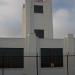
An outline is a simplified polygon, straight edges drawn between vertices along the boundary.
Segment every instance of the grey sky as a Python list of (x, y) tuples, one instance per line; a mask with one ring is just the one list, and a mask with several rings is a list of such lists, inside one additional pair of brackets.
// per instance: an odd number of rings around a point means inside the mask
[[(22, 16), (21, 18), (22, 10), (22, 5), (24, 2), (24, 0), (0, 0), (0, 37), (13, 37), (11, 36), (16, 37), (20, 37), (21, 35), (21, 20)], [(53, 21), (54, 33), (54, 37), (56, 38), (60, 38), (64, 37), (64, 34), (71, 33), (75, 34), (75, 0), (52, 0), (53, 2)]]
[(53, 0), (53, 19), (54, 33), (54, 37), (57, 38), (63, 38), (65, 34), (70, 34), (68, 33), (73, 34), (75, 34), (75, 0)]
[(0, 37), (13, 37), (11, 36), (16, 37), (17, 37), (21, 35), (21, 20), (22, 16), (21, 18), (22, 10), (22, 8), (23, 0), (0, 0)]

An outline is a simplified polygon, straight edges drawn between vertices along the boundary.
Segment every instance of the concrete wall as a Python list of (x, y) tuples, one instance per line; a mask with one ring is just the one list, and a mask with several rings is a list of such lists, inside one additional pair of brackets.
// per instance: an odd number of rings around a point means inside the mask
[[(13, 69), (4, 69), (4, 71), (5, 75), (37, 75), (37, 67), (36, 63), (37, 64), (36, 60), (36, 56), (35, 58), (37, 51), (39, 56), (41, 55), (40, 54), (40, 48), (63, 48), (65, 52), (64, 45), (64, 40), (62, 39), (53, 39), (55, 40), (47, 39), (40, 39), (36, 38), (33, 36), (29, 36), (29, 37), (25, 39), (23, 38), (0, 38), (0, 47), (3, 48), (24, 48), (24, 57), (25, 55), (24, 60), (24, 68), (18, 69), (19, 68), (15, 69), (17, 68)], [(41, 61), (40, 57), (38, 57), (38, 74), (41, 75), (67, 75), (67, 57), (65, 56), (63, 56), (63, 67), (59, 68), (41, 68)], [(68, 65), (69, 69), (69, 75), (74, 75), (75, 73), (75, 58), (74, 56), (70, 57), (69, 55), (68, 61), (69, 67)], [(2, 69), (0, 69), (0, 75), (2, 75)], [(35, 56), (33, 57), (31, 57), (31, 56)], [(64, 52), (63, 54), (65, 55)], [(30, 56), (29, 58), (28, 56), (29, 56)], [(75, 42), (75, 39), (74, 40)]]
[[(24, 48), (25, 46), (25, 39), (23, 38), (0, 38), (0, 48)], [(2, 75), (2, 71), (3, 71), (4, 71), (4, 75), (23, 75), (24, 71), (24, 69), (15, 69), (17, 68), (13, 69), (15, 68), (11, 69), (3, 69), (3, 70), (0, 68), (0, 75)]]
[[(36, 41), (34, 35), (29, 35), (28, 37), (24, 39), (25, 38), (0, 38), (0, 48), (24, 48), (24, 68), (13, 68), (9, 69), (11, 68), (5, 69), (1, 70), (3, 69), (0, 69), (0, 75), (2, 75), (2, 71), (4, 71), (4, 75), (36, 75), (37, 72), (35, 71), (37, 71), (36, 66)], [(31, 56), (32, 56), (32, 57), (31, 58)], [(34, 57), (33, 58), (33, 56), (34, 56)]]
[(24, 48), (25, 46), (25, 39), (23, 38), (0, 38), (0, 48), (3, 48), (1, 47), (6, 48)]
[[(66, 71), (67, 73), (66, 68), (67, 68), (66, 63), (66, 57), (62, 58), (64, 59), (63, 63), (64, 61), (63, 65), (64, 63), (64, 67), (57, 68), (59, 67), (55, 68), (41, 68), (40, 66), (42, 65), (39, 65), (39, 69), (40, 69), (39, 72), (40, 74), (38, 75), (66, 75), (67, 74)], [(46, 39), (43, 40), (44, 39), (40, 40), (40, 48), (64, 48), (64, 43), (63, 39), (56, 39), (52, 40)], [(39, 61), (40, 63), (40, 59), (39, 57)], [(40, 49), (39, 52), (40, 53)], [(41, 54), (39, 54), (39, 55), (40, 55)]]
[[(36, 45), (33, 44), (35, 44), (34, 40), (34, 39), (31, 38), (33, 37), (32, 35), (30, 39), (31, 39), (32, 42), (33, 40), (34, 43), (30, 42), (29, 46), (30, 44), (32, 46), (30, 50), (28, 48), (29, 52), (29, 56), (35, 56), (33, 57), (26, 57), (25, 60), (25, 71), (26, 75), (37, 75), (37, 65), (35, 64), (37, 64), (35, 55), (36, 55), (36, 52), (38, 52), (38, 56), (41, 56), (40, 55), (40, 48), (64, 48), (64, 40), (62, 39), (56, 39), (52, 40), (48, 39), (40, 39), (36, 38)], [(41, 68), (41, 61), (40, 57), (38, 57), (38, 74), (41, 75), (61, 75), (59, 74), (63, 75), (67, 75), (67, 68), (66, 70), (67, 66), (67, 58), (65, 57), (63, 57), (63, 61), (64, 59), (63, 63), (64, 67), (58, 68)], [(35, 49), (34, 45), (35, 46), (37, 47)], [(34, 54), (32, 54), (33, 52)], [(28, 56), (27, 54), (26, 56)]]
[[(22, 32), (24, 37), (26, 37), (26, 35), (33, 34), (34, 34), (34, 30), (37, 29), (43, 29), (44, 31), (45, 38), (47, 38), (52, 39), (53, 37), (53, 30), (52, 17), (52, 7), (51, 3), (52, 5), (51, 0), (47, 0), (42, 3), (33, 2), (35, 1), (33, 0), (26, 0), (26, 3), (23, 8), (22, 21)], [(34, 5), (43, 5), (43, 13), (42, 14), (38, 13), (34, 13)]]
[(68, 55), (68, 69), (69, 75), (74, 75), (75, 73), (75, 45), (74, 47), (75, 43), (75, 40), (73, 36), (73, 34), (67, 34), (69, 35), (65, 36), (64, 41), (64, 52), (65, 50), (64, 54), (67, 55)]
[[(53, 30), (52, 17), (52, 4), (51, 0), (47, 0), (42, 3), (39, 3), (35, 2), (34, 1), (33, 6), (32, 10), (34, 7), (34, 5), (42, 5), (43, 7), (43, 13), (33, 13), (33, 19), (34, 29), (43, 29), (44, 31), (45, 38), (47, 38), (52, 39), (53, 37)], [(34, 11), (33, 10), (33, 12), (34, 12)]]

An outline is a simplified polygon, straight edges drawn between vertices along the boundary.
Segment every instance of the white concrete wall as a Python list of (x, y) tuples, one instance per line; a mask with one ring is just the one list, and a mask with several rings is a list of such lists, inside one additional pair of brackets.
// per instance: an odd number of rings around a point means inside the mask
[(26, 29), (27, 31), (26, 24), (26, 18), (27, 20), (26, 15), (26, 6), (27, 5), (23, 4), (23, 8), (22, 11), (23, 9), (22, 13), (21, 24), (21, 30), (22, 36), (26, 38)]
[(72, 34), (69, 34), (65, 36), (64, 39), (64, 46), (65, 52), (63, 53), (69, 54), (67, 53), (71, 54), (74, 54), (75, 53), (74, 50), (74, 38)]
[[(75, 39), (72, 37), (68, 37), (64, 39), (53, 39), (53, 32), (52, 17), (52, 5), (51, 0), (47, 0), (43, 3), (41, 3), (38, 5), (43, 5), (44, 7), (44, 13), (42, 14), (34, 13), (34, 4), (39, 4), (32, 1), (34, 0), (26, 0), (26, 4), (24, 9), (23, 7), (23, 21), (22, 25), (23, 35), (24, 38), (0, 38), (0, 47), (3, 48), (24, 48), (24, 68), (20, 69), (4, 69), (4, 71), (5, 75), (37, 75), (36, 61), (36, 57), (35, 57), (38, 51), (38, 55), (40, 56), (40, 48), (63, 48), (63, 54), (65, 55), (64, 53), (68, 51), (66, 50), (69, 50), (71, 54), (71, 48), (73, 52), (75, 48), (74, 44), (75, 46)], [(67, 75), (67, 57), (65, 56), (63, 56), (63, 61), (64, 67), (58, 68), (41, 68), (41, 61), (39, 56), (38, 58), (38, 71), (39, 75)], [(74, 75), (75, 73), (75, 57), (69, 57), (69, 73), (70, 75)], [(45, 39), (39, 39), (35, 37), (34, 33), (34, 29), (44, 29), (45, 31)], [(0, 75), (1, 75), (2, 71), (2, 69), (0, 69)], [(35, 56), (33, 57), (30, 56)]]
[[(35, 56), (36, 54), (36, 52), (38, 52), (38, 56), (41, 56), (40, 53), (40, 48), (64, 48), (64, 40), (62, 39), (56, 39), (52, 40), (48, 39), (41, 39), (41, 40), (37, 38), (36, 39), (36, 46), (35, 43), (33, 37), (34, 36), (30, 36), (31, 41), (29, 42), (30, 44), (28, 45), (33, 46), (31, 48), (27, 47), (28, 49), (25, 50), (30, 50), (26, 52), (30, 53), (25, 56), (29, 56), (27, 55), (31, 56)], [(39, 75), (50, 75), (48, 74), (55, 75), (61, 75), (59, 74), (63, 75), (67, 75), (67, 68), (66, 70), (67, 66), (67, 59), (64, 55), (63, 57), (63, 63), (64, 67), (58, 68), (41, 68), (41, 62), (40, 57), (38, 57), (38, 71)], [(27, 75), (36, 75), (37, 71), (36, 62), (36, 57), (26, 57), (25, 60), (25, 71)], [(35, 45), (36, 47), (37, 48), (34, 47)], [(32, 43), (33, 41), (34, 43)]]
[(33, 7), (32, 0), (25, 0), (26, 3), (25, 4), (23, 8), (22, 19), (22, 34), (24, 38), (25, 36), (25, 39), (27, 35), (32, 34), (34, 33), (33, 24)]
[[(51, 3), (52, 5), (51, 0), (46, 0), (45, 2), (41, 3), (34, 2), (34, 0), (26, 0), (26, 3), (23, 9), (23, 13), (22, 18), (23, 16), (22, 21), (22, 32), (24, 37), (26, 37), (26, 35), (31, 34), (35, 33), (34, 32), (34, 29), (44, 29), (44, 34), (45, 38), (47, 38), (52, 39), (53, 37), (53, 30), (52, 17), (52, 7)], [(38, 13), (34, 13), (34, 5), (43, 5), (43, 14)]]
[(74, 47), (75, 43), (75, 40), (73, 36), (73, 34), (67, 34), (69, 35), (65, 36), (64, 41), (64, 49), (65, 53), (64, 51), (65, 55), (68, 55), (68, 65), (69, 75), (74, 75), (75, 73), (75, 45)]
[[(34, 5), (43, 5), (43, 13), (39, 14), (41, 13), (34, 13), (33, 17), (34, 21), (34, 29), (44, 29), (44, 37), (47, 38), (52, 39), (53, 37), (53, 30), (52, 17), (52, 4), (51, 0), (47, 0), (42, 3), (39, 3), (35, 2)], [(34, 8), (34, 7), (33, 6), (33, 8)]]
[[(58, 47), (56, 48), (60, 47), (58, 48), (63, 47), (63, 41), (61, 40), (40, 40), (37, 38), (36, 38), (32, 35), (30, 36), (29, 37), (25, 39), (21, 38), (1, 38), (0, 41), (0, 47), (1, 47), (5, 48), (3, 47), (8, 48), (24, 48), (24, 56), (36, 56), (36, 50), (39, 54), (40, 56), (40, 48), (49, 48), (54, 47), (52, 48), (56, 47), (54, 48)], [(9, 74), (14, 75), (25, 75), (23, 74), (28, 75), (37, 75), (36, 72), (37, 74), (36, 61), (36, 57), (24, 57), (24, 68), (22, 69), (4, 69), (4, 71), (5, 75), (11, 75)], [(51, 74), (55, 73), (53, 71), (52, 73), (50, 69), (42, 69), (40, 66), (40, 57), (38, 58), (39, 62), (38, 60), (39, 65), (38, 66), (39, 68), (38, 72), (39, 70), (39, 75), (43, 75), (48, 74), (46, 75)], [(59, 68), (55, 70), (55, 68), (54, 70), (56, 73), (56, 70), (59, 71)], [(61, 67), (61, 73), (62, 71), (64, 73), (62, 68)], [(1, 70), (0, 70), (1, 72), (3, 71)], [(59, 75), (60, 72), (58, 73)]]
[[(66, 59), (67, 58), (63, 56), (64, 61), (63, 62), (64, 67), (56, 68), (41, 68), (40, 66), (42, 65), (39, 65), (39, 67), (40, 71), (39, 70), (40, 75), (66, 75), (67, 74), (66, 71), (67, 73), (66, 67), (67, 69), (66, 61), (67, 63)], [(63, 39), (55, 39), (51, 40), (47, 39), (42, 40), (44, 39), (40, 40), (40, 48), (64, 48), (64, 43)], [(40, 59), (39, 57), (39, 61), (40, 63)], [(39, 52), (40, 53), (40, 49)], [(39, 55), (40, 55), (41, 54), (39, 54)]]
[[(33, 36), (29, 36), (29, 37), (25, 39), (23, 38), (0, 38), (0, 47), (3, 48), (24, 48), (24, 56), (36, 56), (36, 52), (38, 52), (38, 55), (40, 56), (40, 48), (64, 48), (64, 40), (62, 39), (56, 39), (52, 40), (48, 39), (40, 39), (36, 38)], [(4, 71), (5, 75), (37, 75), (36, 59), (36, 58), (37, 57), (24, 57), (24, 68), (20, 69), (16, 68), (18, 69), (14, 68), (16, 69), (4, 69)], [(38, 58), (38, 71), (39, 75), (67, 75), (67, 57), (65, 56), (63, 56), (63, 64), (64, 66), (60, 68), (41, 68), (41, 61), (40, 57), (39, 57)], [(69, 67), (68, 65), (69, 69), (69, 75), (74, 75), (75, 73), (75, 56), (71, 56), (71, 58), (69, 55), (68, 61)], [(2, 69), (0, 69), (0, 75), (1, 75), (2, 71)], [(75, 38), (74, 41), (75, 43)], [(28, 45), (27, 43), (28, 41)]]
[(46, 39), (40, 39), (40, 47), (43, 48), (63, 48), (64, 47), (64, 43), (63, 39), (52, 39), (54, 40)]
[[(8, 68), (8, 69), (4, 69), (4, 73), (5, 75), (36, 75), (37, 72), (36, 72), (38, 70), (36, 69), (36, 40), (34, 35), (29, 35), (29, 36), (27, 36), (25, 39), (24, 38), (0, 38), (0, 48), (24, 48), (24, 56), (26, 56), (24, 57), (24, 68), (16, 68), (15, 69), (13, 68), (13, 69)], [(2, 69), (0, 69), (0, 73), (2, 73)], [(2, 75), (0, 74), (0, 75)], [(31, 56), (32, 56), (32, 57)], [(34, 57), (33, 57), (34, 56)]]
[[(63, 39), (53, 39), (53, 40), (44, 39), (44, 40), (42, 39), (42, 40), (40, 40), (40, 48), (63, 48), (63, 67), (62, 68), (40, 68), (40, 65), (39, 65), (39, 69), (41, 69), (39, 71), (40, 74), (39, 75), (67, 75), (67, 62), (68, 62), (68, 72), (69, 72), (69, 75), (74, 75), (75, 74), (75, 46), (74, 45), (75, 45), (75, 40), (73, 36), (69, 35), (67, 37), (64, 38), (64, 40)], [(69, 55), (68, 55), (68, 61), (67, 61), (67, 55), (69, 51)], [(74, 56), (71, 56), (71, 55), (74, 55)], [(40, 61), (40, 58), (39, 58), (39, 61)], [(40, 53), (40, 50), (39, 53)], [(40, 55), (40, 54), (39, 54)], [(39, 64), (40, 64), (40, 63)]]
[(24, 48), (25, 46), (25, 39), (23, 38), (0, 38), (0, 48)]
[[(25, 39), (23, 38), (0, 38), (0, 48), (24, 48), (25, 46)], [(15, 69), (17, 68), (13, 69), (15, 68), (11, 69), (7, 68), (9, 69), (4, 69), (4, 75), (23, 75), (24, 71), (24, 69)], [(2, 69), (0, 67), (0, 75), (2, 75)]]

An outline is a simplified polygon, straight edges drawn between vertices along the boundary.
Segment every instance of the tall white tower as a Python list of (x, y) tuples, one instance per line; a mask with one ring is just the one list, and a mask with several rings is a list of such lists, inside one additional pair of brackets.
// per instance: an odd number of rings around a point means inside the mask
[(23, 29), (22, 27), (23, 32), (23, 36), (26, 37), (28, 35), (34, 34), (35, 33), (37, 37), (38, 37), (42, 39), (43, 38), (48, 39), (52, 39), (53, 37), (53, 31), (52, 16), (52, 4), (51, 0), (26, 0), (26, 4), (24, 5), (23, 6), (23, 25), (22, 23), (23, 27), (22, 25)]
[[(52, 5), (51, 0), (25, 0), (26, 2), (25, 6), (24, 4), (23, 7), (23, 23), (22, 25), (23, 35), (25, 39), (25, 42), (24, 55), (29, 57), (24, 59), (26, 60), (25, 64), (25, 71), (27, 75), (37, 75), (36, 64), (36, 57), (35, 57), (38, 52), (39, 54), (39, 49), (38, 45), (39, 47), (38, 43), (39, 44), (39, 40), (35, 38), (37, 37), (36, 36), (41, 39), (45, 39), (43, 38), (48, 39), (53, 39), (53, 32), (52, 17)], [(35, 56), (32, 58), (28, 56), (30, 56)], [(38, 40), (38, 42), (36, 41)]]

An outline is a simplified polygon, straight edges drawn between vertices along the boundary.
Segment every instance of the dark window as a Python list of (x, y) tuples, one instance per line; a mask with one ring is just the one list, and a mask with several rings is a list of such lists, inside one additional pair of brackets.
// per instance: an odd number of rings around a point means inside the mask
[(34, 5), (34, 13), (43, 13), (43, 6), (41, 5)]
[(24, 52), (23, 48), (0, 48), (0, 68), (23, 68), (24, 66), (24, 55), (23, 52), (24, 54), (23, 50)]
[(38, 38), (44, 38), (44, 30), (35, 30), (35, 33)]
[(42, 0), (34, 0), (35, 2), (39, 2), (40, 3), (44, 1)]
[(61, 48), (41, 48), (41, 66), (42, 68), (55, 67), (63, 67), (63, 49)]

